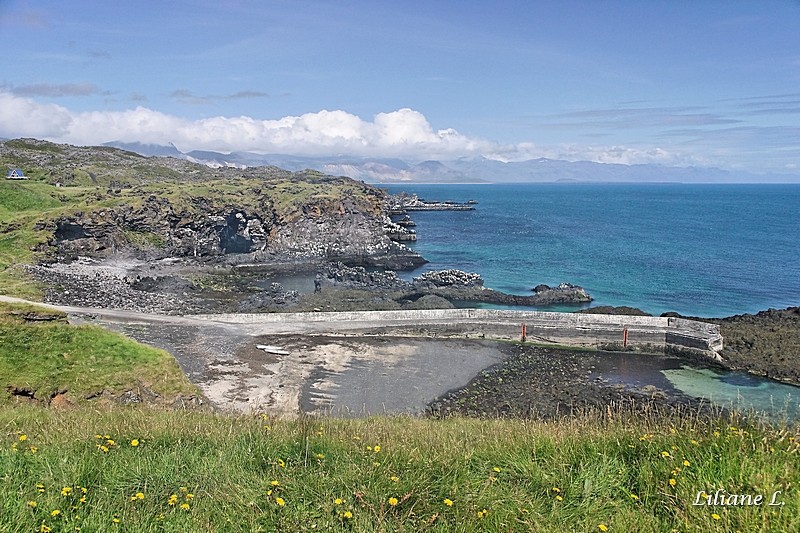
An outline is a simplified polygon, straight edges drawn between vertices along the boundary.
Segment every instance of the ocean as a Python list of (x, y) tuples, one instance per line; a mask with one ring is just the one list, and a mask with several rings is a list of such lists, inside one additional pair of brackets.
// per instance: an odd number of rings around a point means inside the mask
[[(655, 315), (670, 311), (692, 316), (718, 317), (800, 305), (800, 185), (732, 185), (548, 183), (540, 184), (423, 185), (409, 184), (382, 186), (392, 192), (408, 191), (428, 200), (478, 201), (475, 211), (413, 212), (418, 241), (411, 246), (431, 262), (406, 276), (413, 277), (425, 271), (454, 268), (481, 273), (488, 287), (515, 294), (525, 294), (541, 282), (550, 285), (567, 282), (582, 286), (594, 297), (593, 305), (635, 306)], [(547, 310), (568, 311), (577, 307), (559, 307)]]

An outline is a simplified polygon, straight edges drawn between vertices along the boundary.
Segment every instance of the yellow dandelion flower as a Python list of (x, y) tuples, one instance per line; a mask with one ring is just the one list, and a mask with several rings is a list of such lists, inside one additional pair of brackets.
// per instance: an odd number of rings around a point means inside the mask
[(61, 513), (62, 512), (58, 509), (55, 509), (50, 512), (51, 516), (55, 517), (60, 515)]
[(631, 499), (635, 500), (639, 500), (640, 499), (639, 496), (633, 493), (630, 494)]
[(337, 505), (342, 505), (344, 502), (345, 501), (340, 498), (335, 498), (334, 500), (334, 504)]
[(388, 500), (388, 502), (390, 506), (394, 506), (398, 505), (399, 501), (398, 499), (394, 497), (390, 497)]
[(25, 434), (20, 434), (18, 438), (19, 441), (22, 442), (26, 441), (28, 438), (29, 437)]
[(173, 506), (177, 504), (178, 498), (177, 494), (171, 494), (167, 501), (168, 505)]
[(665, 458), (669, 458), (670, 456), (670, 452), (666, 451), (662, 451), (661, 454), (662, 457)]
[(31, 508), (36, 508), (37, 506), (37, 502), (33, 500), (27, 502), (27, 506)]
[(120, 523), (120, 519), (116, 516), (112, 518), (112, 522), (116, 524)]
[(449, 506), (447, 507), (452, 507), (454, 502), (450, 499), (449, 498), (445, 498), (443, 501), (444, 505)]
[(324, 459), (325, 457), (326, 456), (322, 453), (317, 453), (316, 456), (317, 459)]
[(130, 446), (134, 447), (138, 447), (140, 443), (141, 442), (137, 439), (132, 439), (130, 442)]
[(273, 492), (271, 489), (269, 490), (267, 490), (266, 494), (267, 496), (271, 496)]
[(391, 475), (390, 480), (394, 482), (399, 482), (400, 480), (401, 479), (397, 476), (392, 476)]
[(669, 481), (669, 485), (674, 487), (676, 484), (677, 483), (675, 478), (670, 478)]
[(353, 516), (352, 512), (348, 510), (349, 511), (345, 511), (342, 515), (343, 518), (347, 519), (351, 519)]
[(283, 468), (284, 467), (286, 466), (284, 461), (282, 459), (278, 459), (277, 463), (279, 467)]
[(560, 495), (556, 495), (555, 499), (558, 501), (563, 501), (563, 497)]
[(721, 518), (720, 514), (714, 513), (711, 515), (714, 520), (720, 520)]
[(561, 492), (561, 489), (557, 487), (553, 487), (551, 490), (554, 492), (559, 493)]
[(70, 495), (72, 491), (72, 488), (67, 486), (64, 486), (60, 492), (62, 494), (60, 495), (65, 497)]
[(187, 511), (190, 509), (190, 504), (185, 502), (180, 504), (180, 509)]
[(43, 484), (39, 483), (36, 486), (39, 493), (41, 493), (45, 492), (45, 489)]
[(477, 516), (480, 520), (488, 515), (488, 510), (484, 508), (484, 509), (481, 510), (477, 512)]
[(275, 501), (277, 505), (282, 507), (285, 506), (285, 502), (286, 503), (284, 499), (280, 497), (276, 497), (275, 500)]
[(274, 480), (270, 482), (271, 487), (272, 486), (275, 487), (280, 485), (280, 482), (278, 480)]
[(194, 494), (192, 493), (188, 493), (185, 495), (185, 499), (188, 501), (192, 500), (194, 498)]
[(109, 452), (109, 448), (108, 447), (104, 445), (100, 445), (99, 448), (103, 453), (107, 453)]
[(690, 442), (692, 445), (697, 445), (700, 443), (697, 440), (694, 439), (690, 440)]
[(39, 532), (42, 533), (49, 533), (52, 531), (51, 528), (43, 523), (43, 524), (40, 525)]
[(690, 462), (688, 460), (684, 459), (682, 464), (683, 464), (684, 467), (686, 467), (690, 466)]
[(374, 454), (375, 453), (379, 453), (381, 450), (381, 446), (379, 445), (377, 445), (373, 447)]
[(499, 467), (495, 466), (494, 468), (493, 466), (493, 471), (497, 473), (498, 473), (502, 470)]
[(603, 532), (608, 531), (608, 526), (602, 523), (600, 524), (598, 524), (598, 529)]
[(86, 503), (87, 500), (85, 496), (82, 496), (79, 500), (80, 503)]

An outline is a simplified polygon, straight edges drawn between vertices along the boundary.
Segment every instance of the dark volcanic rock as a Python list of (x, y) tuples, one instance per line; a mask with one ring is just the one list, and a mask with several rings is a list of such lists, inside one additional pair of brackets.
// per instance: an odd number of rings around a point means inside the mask
[(357, 267), (349, 267), (341, 263), (330, 264), (318, 274), (315, 283), (317, 291), (325, 289), (340, 289), (369, 291), (375, 293), (391, 293), (394, 300), (404, 302), (415, 300), (425, 295), (436, 296), (445, 299), (451, 304), (455, 301), (465, 301), (508, 305), (541, 306), (556, 304), (569, 304), (589, 302), (591, 298), (582, 288), (569, 284), (562, 284), (554, 288), (548, 287), (531, 296), (512, 295), (484, 287), (484, 281), (479, 274), (452, 269), (448, 270), (427, 272), (409, 282), (402, 280), (393, 271), (375, 272)]

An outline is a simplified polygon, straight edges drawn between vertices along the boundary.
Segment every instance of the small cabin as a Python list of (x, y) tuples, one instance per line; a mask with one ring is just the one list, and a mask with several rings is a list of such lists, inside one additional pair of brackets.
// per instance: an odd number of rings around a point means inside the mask
[(6, 179), (15, 180), (27, 180), (28, 178), (21, 169), (12, 169), (8, 171)]

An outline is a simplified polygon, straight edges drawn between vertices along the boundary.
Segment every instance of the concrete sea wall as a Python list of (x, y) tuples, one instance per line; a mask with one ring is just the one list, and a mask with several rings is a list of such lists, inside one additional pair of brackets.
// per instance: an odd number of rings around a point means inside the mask
[(524, 332), (527, 341), (546, 344), (617, 350), (633, 350), (656, 353), (672, 352), (718, 360), (724, 342), (717, 325), (677, 318), (479, 309), (445, 309), (441, 310), (419, 310), (289, 313), (199, 315), (195, 317), (216, 322), (246, 325), (256, 335), (263, 329), (263, 334), (304, 332), (315, 333), (408, 335), (437, 337), (488, 338), (507, 340), (520, 340)]

